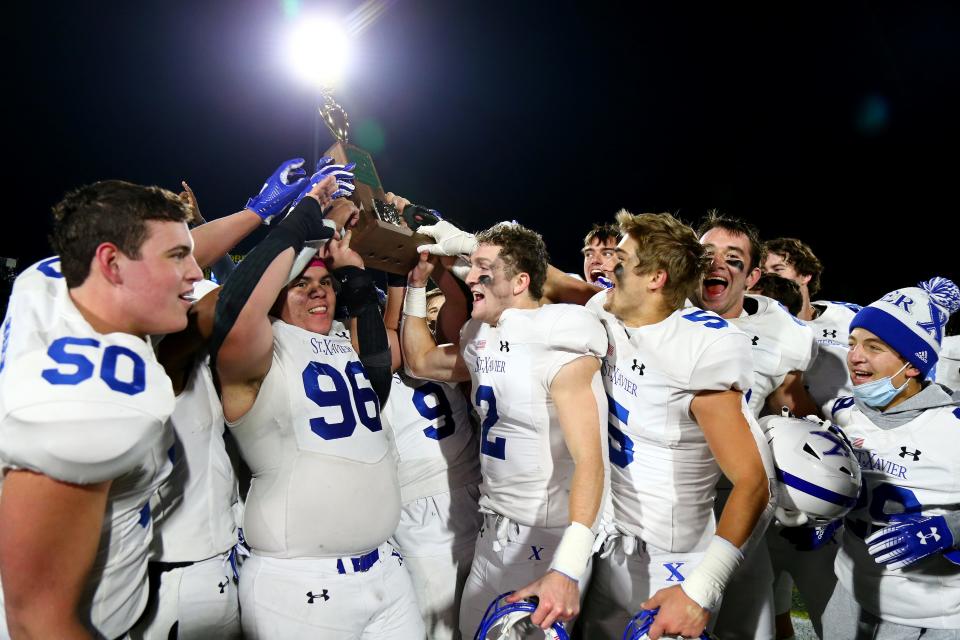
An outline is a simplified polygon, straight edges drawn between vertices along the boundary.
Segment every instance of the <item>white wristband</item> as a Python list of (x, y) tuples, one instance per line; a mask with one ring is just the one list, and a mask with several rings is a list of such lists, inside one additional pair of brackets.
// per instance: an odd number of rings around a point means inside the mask
[(405, 295), (403, 307), (403, 314), (420, 318), (426, 318), (426, 287), (414, 287), (408, 286)]
[(719, 536), (714, 536), (707, 549), (703, 558), (700, 563), (694, 570), (680, 585), (685, 594), (706, 610), (715, 610), (720, 602), (723, 592), (731, 577), (743, 560), (743, 553), (730, 542)]
[(590, 528), (578, 522), (571, 522), (565, 531), (551, 563), (550, 569), (559, 572), (576, 581), (580, 582), (593, 551), (593, 545), (596, 536)]

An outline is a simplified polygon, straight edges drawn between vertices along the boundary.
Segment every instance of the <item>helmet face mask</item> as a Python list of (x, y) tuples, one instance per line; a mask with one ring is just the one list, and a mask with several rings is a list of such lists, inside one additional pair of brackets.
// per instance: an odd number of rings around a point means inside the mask
[[(649, 610), (641, 609), (637, 614), (632, 617), (623, 633), (622, 640), (649, 640), (648, 633), (660, 608)], [(714, 640), (713, 636), (705, 631), (695, 640)], [(664, 634), (660, 636), (662, 640), (673, 640), (681, 636)]]
[(812, 420), (780, 416), (770, 416), (760, 420), (775, 461), (779, 492), (779, 501), (776, 510), (777, 520), (785, 526), (820, 526), (841, 518), (853, 508), (859, 495), (861, 476), (859, 464), (851, 445), (841, 430), (828, 422), (820, 423)]
[[(486, 611), (474, 636), (474, 640), (484, 640), (488, 639), (496, 640), (516, 637), (510, 632), (515, 626), (519, 626), (518, 630), (527, 631), (537, 629), (528, 618), (536, 610), (537, 604), (528, 600), (524, 600), (514, 603), (507, 603), (506, 598), (514, 592), (507, 592), (499, 596), (491, 602)], [(562, 621), (557, 621), (551, 627), (543, 632), (543, 637), (548, 640), (570, 640)], [(522, 637), (528, 637), (527, 633), (521, 633)]]

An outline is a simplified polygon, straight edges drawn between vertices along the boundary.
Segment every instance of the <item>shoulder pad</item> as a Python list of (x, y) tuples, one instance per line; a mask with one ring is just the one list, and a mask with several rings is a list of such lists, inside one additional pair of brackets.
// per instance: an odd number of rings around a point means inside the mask
[(541, 314), (547, 316), (543, 318), (546, 340), (549, 346), (557, 349), (603, 357), (607, 350), (607, 333), (596, 314), (582, 306), (569, 304), (554, 304), (541, 308)]
[(148, 415), (128, 406), (79, 402), (58, 402), (27, 407), (8, 414), (0, 424), (0, 457), (5, 468), (29, 469), (61, 481), (82, 484), (96, 483), (116, 478), (136, 468), (163, 435), (164, 424), (157, 417)]

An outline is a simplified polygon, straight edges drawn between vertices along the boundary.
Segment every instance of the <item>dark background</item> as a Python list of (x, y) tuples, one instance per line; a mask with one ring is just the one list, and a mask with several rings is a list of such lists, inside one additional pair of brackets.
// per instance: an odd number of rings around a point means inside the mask
[[(826, 265), (823, 298), (868, 303), (888, 291), (938, 274), (958, 279), (957, 150), (960, 139), (960, 18), (948, 4), (850, 2), (811, 7), (741, 9), (682, 3), (655, 5), (552, 2), (428, 2), (397, 0), (354, 39), (355, 61), (349, 80), (335, 93), (352, 118), (355, 141), (372, 151), (385, 186), (476, 229), (513, 218), (543, 233), (556, 265), (579, 273), (581, 239), (593, 221), (610, 220), (620, 206), (639, 212), (668, 210), (693, 223), (711, 206), (756, 222), (765, 238), (788, 234), (807, 241)], [(238, 210), (283, 159), (302, 155), (312, 162), (316, 94), (289, 74), (278, 53), (290, 22), (317, 8), (347, 16), (357, 3), (233, 0), (217, 2), (18, 3), (5, 20), (13, 50), (6, 67), (8, 177), (4, 191), (7, 223), (0, 242), (0, 256), (17, 257), (20, 270), (46, 254), (50, 207), (69, 189), (98, 179), (119, 178), (178, 189), (181, 178), (190, 182), (208, 219)], [(324, 128), (322, 148), (333, 141)]]

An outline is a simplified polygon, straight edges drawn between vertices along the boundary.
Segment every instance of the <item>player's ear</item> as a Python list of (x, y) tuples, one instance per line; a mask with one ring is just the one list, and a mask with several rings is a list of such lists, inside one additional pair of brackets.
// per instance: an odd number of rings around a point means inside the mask
[(746, 278), (746, 290), (753, 288), (762, 275), (762, 270), (758, 267), (753, 267), (749, 273)]
[(104, 242), (96, 247), (91, 266), (91, 271), (96, 270), (105, 280), (111, 284), (118, 285), (123, 283), (123, 277), (121, 271), (121, 264), (125, 257), (114, 243)]
[(530, 283), (530, 277), (528, 273), (524, 272), (521, 272), (512, 278), (513, 284), (513, 295), (519, 295), (528, 290)]
[(918, 368), (911, 364), (909, 364), (904, 371), (904, 375), (908, 378), (919, 378), (922, 383), (921, 371)]
[(648, 286), (651, 291), (661, 290), (667, 283), (669, 279), (668, 274), (664, 269), (658, 269), (649, 276)]

